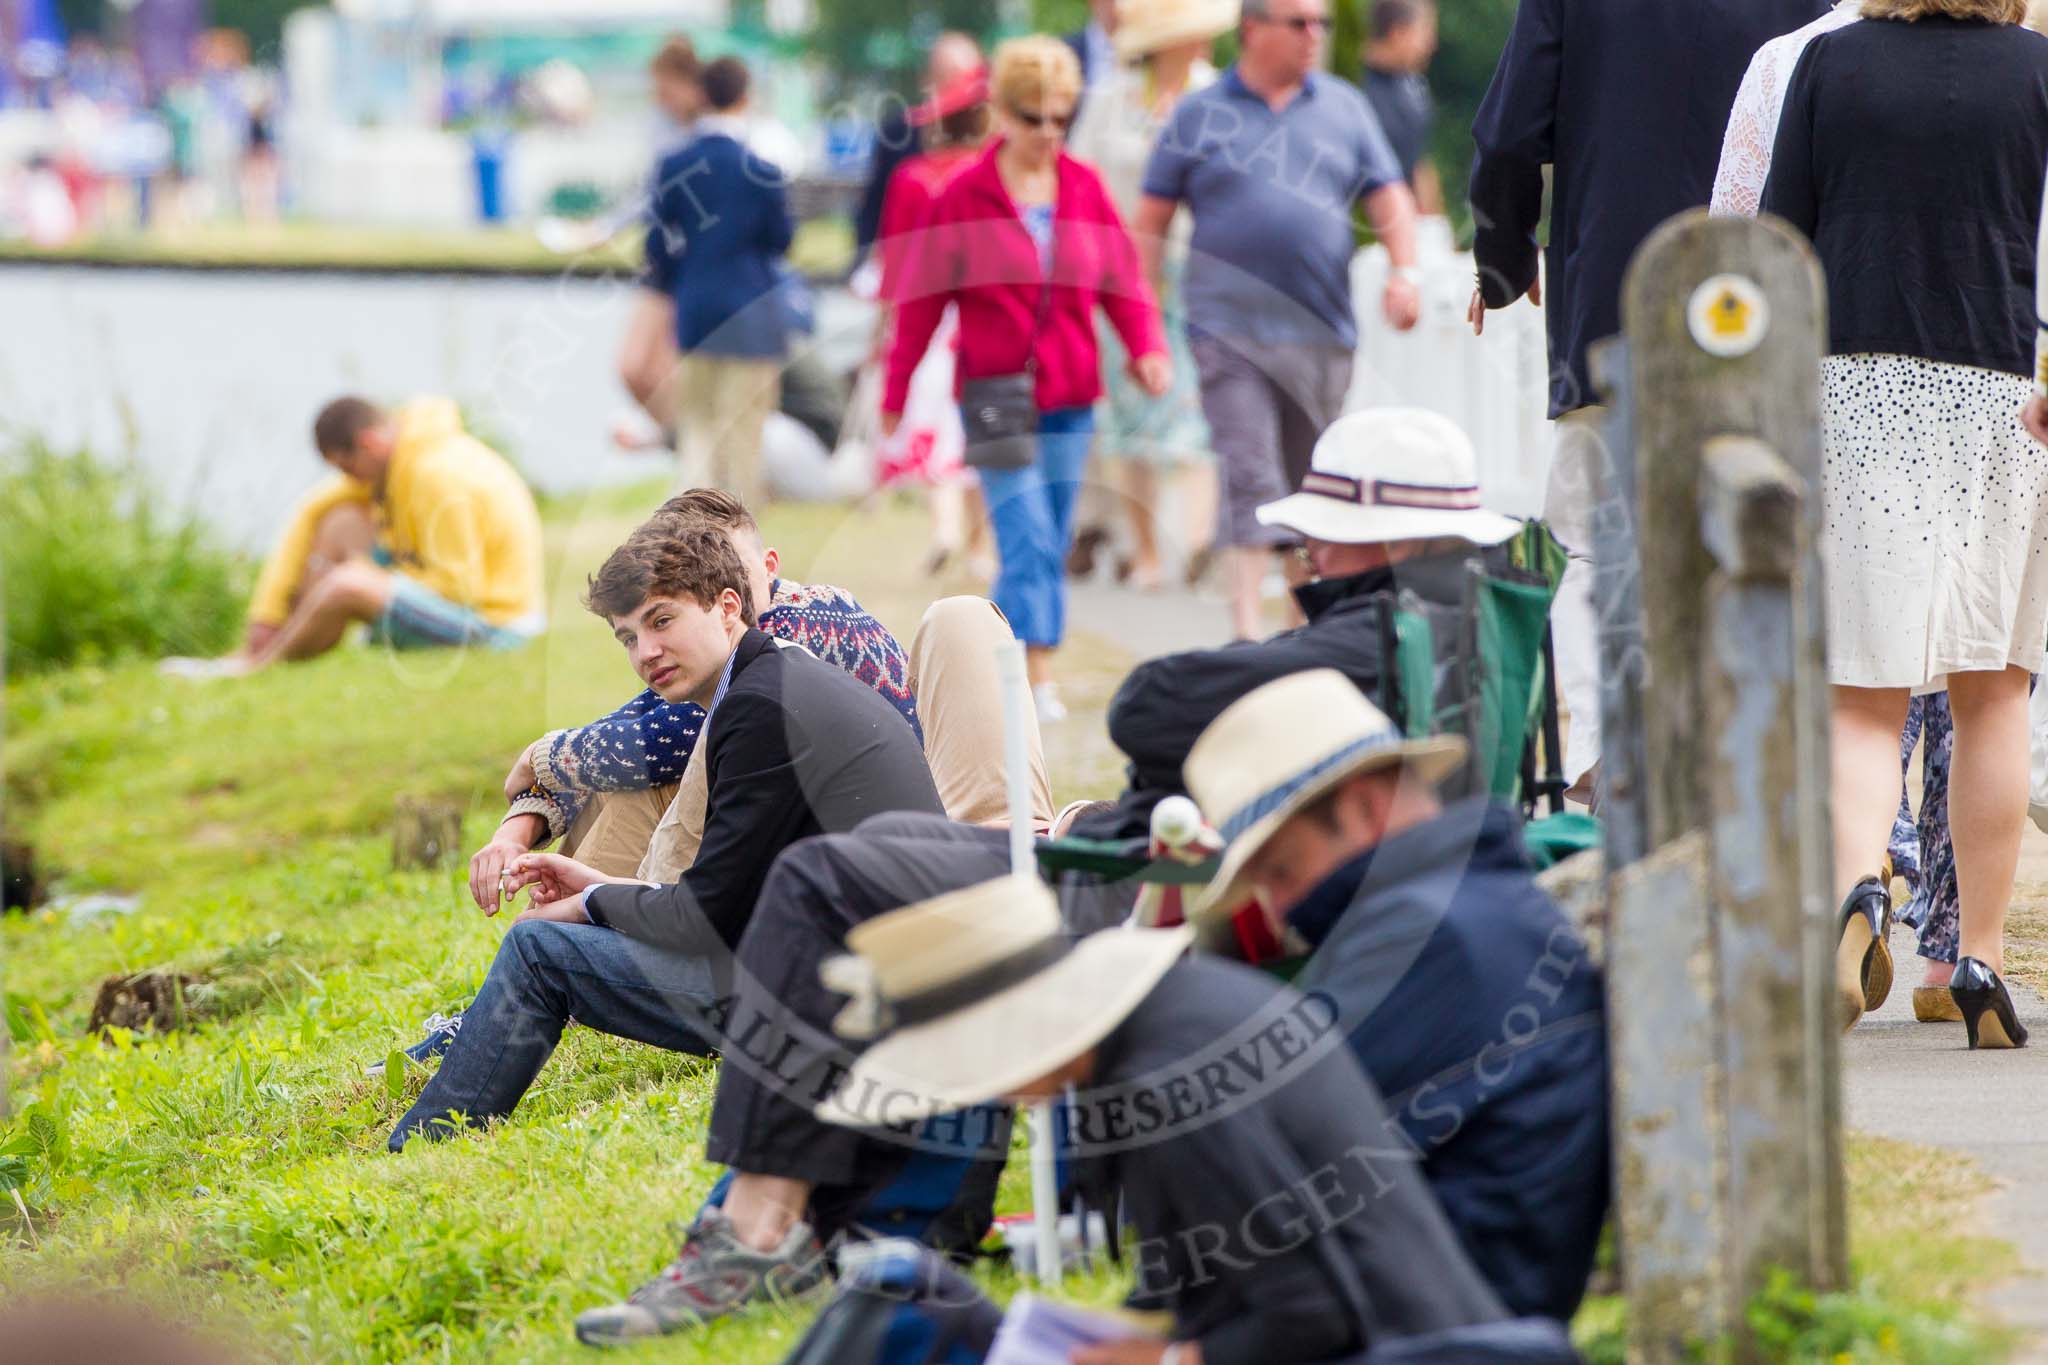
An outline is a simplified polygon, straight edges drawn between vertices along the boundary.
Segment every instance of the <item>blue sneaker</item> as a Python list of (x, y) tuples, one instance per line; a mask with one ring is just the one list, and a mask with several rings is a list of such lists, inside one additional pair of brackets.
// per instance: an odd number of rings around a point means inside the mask
[[(452, 1014), (431, 1013), (423, 1025), (427, 1035), (420, 1042), (404, 1050), (403, 1055), (416, 1064), (423, 1066), (433, 1059), (441, 1057), (451, 1048), (462, 1026), (464, 1014), (459, 1010)], [(365, 1075), (372, 1077), (382, 1076), (386, 1070), (386, 1059), (380, 1059), (365, 1068)]]

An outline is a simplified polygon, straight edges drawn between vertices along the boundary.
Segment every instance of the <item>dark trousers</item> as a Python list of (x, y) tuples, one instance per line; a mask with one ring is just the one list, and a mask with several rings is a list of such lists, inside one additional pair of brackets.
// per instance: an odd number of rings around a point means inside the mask
[(462, 1028), (437, 1071), (388, 1140), (394, 1152), (416, 1133), (435, 1139), (458, 1131), (452, 1113), (473, 1127), (511, 1113), (546, 1063), (570, 1020), (614, 1035), (684, 1053), (710, 1056), (717, 1040), (707, 1025), (718, 1000), (713, 964), (701, 957), (652, 947), (605, 927), (538, 921), (515, 922), (504, 938), (481, 992), (465, 1012)]
[[(739, 1172), (804, 1180), (814, 1186), (811, 1221), (823, 1238), (862, 1218), (862, 1211), (902, 1173), (913, 1152), (988, 1156), (990, 1188), (1007, 1155), (1008, 1123), (992, 1121), (989, 1107), (936, 1118), (908, 1131), (865, 1132), (821, 1123), (811, 1111), (836, 1090), (861, 1048), (833, 1034), (831, 1022), (847, 1002), (819, 981), (819, 964), (841, 951), (852, 927), (891, 910), (1003, 876), (1008, 872), (1008, 833), (921, 814), (895, 812), (870, 819), (851, 834), (814, 836), (788, 848), (773, 866), (738, 952), (734, 1002), (727, 1025), (726, 1055), (710, 1126), (708, 1157)], [(1070, 932), (1085, 933), (1118, 922), (1127, 914), (1137, 887), (1073, 878), (1061, 886), (1062, 910)]]
[(1007, 1152), (1008, 1125), (955, 1120), (933, 1130), (873, 1134), (821, 1123), (811, 1110), (835, 1091), (861, 1047), (835, 1036), (830, 1023), (846, 1002), (820, 982), (822, 961), (843, 951), (847, 931), (880, 913), (1005, 875), (1007, 835), (930, 816), (888, 815), (867, 822), (855, 833), (814, 836), (792, 846), (777, 858), (738, 949), (735, 991), (707, 1149), (710, 1159), (743, 1173), (801, 1179), (815, 1186), (810, 1219), (822, 1238), (856, 1220), (869, 1195), (893, 1181), (921, 1142), (961, 1157), (985, 1149), (998, 1172)]

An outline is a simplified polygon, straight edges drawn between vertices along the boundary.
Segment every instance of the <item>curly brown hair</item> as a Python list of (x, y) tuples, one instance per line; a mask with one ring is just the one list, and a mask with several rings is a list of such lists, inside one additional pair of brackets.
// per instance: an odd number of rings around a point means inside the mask
[(709, 609), (716, 607), (724, 591), (731, 588), (739, 599), (742, 622), (751, 627), (757, 622), (747, 570), (726, 531), (707, 524), (680, 527), (652, 522), (635, 531), (589, 579), (584, 603), (590, 611), (608, 621), (632, 614), (650, 599), (663, 596), (690, 600)]
[(1862, 15), (1865, 19), (1913, 22), (1924, 18), (1937, 17), (2011, 24), (2023, 23), (2027, 17), (2029, 0), (1863, 0)]

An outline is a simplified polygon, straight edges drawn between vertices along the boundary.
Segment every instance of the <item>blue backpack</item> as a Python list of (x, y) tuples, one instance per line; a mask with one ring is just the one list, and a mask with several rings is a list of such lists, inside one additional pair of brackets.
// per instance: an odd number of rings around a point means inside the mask
[(893, 1237), (882, 1241), (850, 1245), (841, 1251), (838, 1284), (834, 1297), (785, 1361), (783, 1365), (978, 1365), (992, 1348), (1004, 1313), (953, 1266), (918, 1242)]

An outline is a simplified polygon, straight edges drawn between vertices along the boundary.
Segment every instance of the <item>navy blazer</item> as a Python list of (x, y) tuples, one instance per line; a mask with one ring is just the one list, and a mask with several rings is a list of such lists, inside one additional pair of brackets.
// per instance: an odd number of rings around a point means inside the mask
[(1290, 914), (1290, 924), (1317, 946), (1296, 986), (1331, 1002), (1356, 1054), (1422, 1158), (1424, 1173), (1468, 1254), (1513, 1314), (1570, 1320), (1583, 1295), (1605, 1218), (1610, 1187), (1607, 1052), (1601, 975), (1581, 937), (1532, 878), (1514, 812), (1476, 797), (1452, 804), (1436, 819), (1393, 836), (1331, 878)]
[(793, 238), (784, 178), (779, 168), (752, 153), (726, 133), (707, 133), (662, 160), (657, 173), (652, 219), (645, 242), (649, 281), (675, 300), (677, 344), (682, 351), (737, 358), (782, 359), (786, 353), (789, 324), (778, 267)]
[(1480, 285), (1488, 308), (1505, 307), (1526, 292), (1538, 276), (1537, 230), (1542, 217), (1543, 167), (1554, 167), (1545, 300), (1552, 372), (1552, 417), (1598, 402), (1587, 368), (1588, 346), (1619, 331), (1622, 275), (1639, 244), (1663, 221), (1685, 210), (1708, 205), (1731, 104), (1750, 61), (1762, 43), (1813, 21), (1830, 8), (1830, 0), (1520, 0), (1510, 37), (1473, 127), (1476, 149), (1469, 187)]

